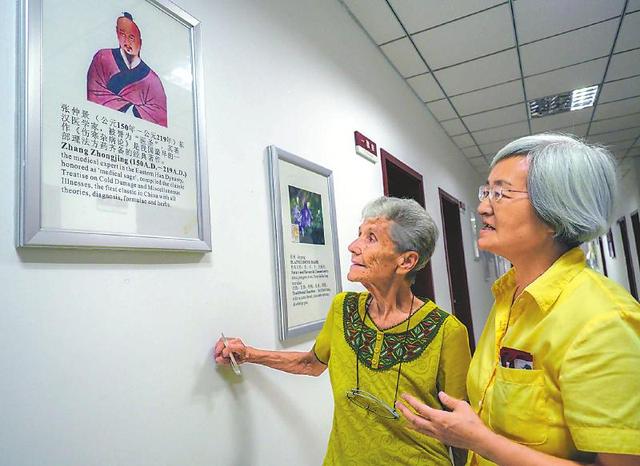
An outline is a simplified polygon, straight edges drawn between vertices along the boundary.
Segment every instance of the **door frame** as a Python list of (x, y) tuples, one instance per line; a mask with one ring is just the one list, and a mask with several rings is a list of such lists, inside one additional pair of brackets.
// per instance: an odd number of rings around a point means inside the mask
[[(385, 196), (389, 196), (388, 164), (392, 164), (398, 169), (416, 180), (420, 185), (417, 202), (426, 209), (424, 189), (423, 176), (418, 172), (392, 155), (384, 149), (380, 147), (380, 154), (383, 182), (383, 191)], [(431, 292), (431, 296), (427, 296), (430, 300), (436, 301), (431, 257), (424, 268), (428, 268), (426, 271), (426, 287)]]
[[(460, 201), (439, 187), (438, 189), (442, 222), (442, 233), (445, 250), (445, 257), (446, 261), (449, 286), (450, 297), (452, 309), (452, 314), (456, 316), (451, 267), (449, 257), (449, 247), (447, 241), (446, 223), (445, 219), (443, 202), (449, 202), (458, 206), (458, 213), (460, 208)], [(462, 249), (461, 253), (462, 261), (462, 270), (464, 274), (469, 316), (469, 325), (467, 328), (469, 335), (469, 343), (472, 355), (475, 350), (475, 339), (473, 323), (473, 316), (471, 310), (471, 299), (469, 291), (469, 283), (464, 251), (464, 244), (462, 232), (462, 222), (460, 222), (460, 234), (461, 232), (460, 244)]]

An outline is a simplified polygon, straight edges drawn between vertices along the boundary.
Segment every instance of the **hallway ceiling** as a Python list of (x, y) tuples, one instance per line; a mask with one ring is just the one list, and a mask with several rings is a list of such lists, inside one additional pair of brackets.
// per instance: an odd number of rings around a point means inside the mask
[[(550, 130), (570, 133), (607, 146), (623, 166), (640, 156), (640, 0), (523, 0), (503, 1), (489, 0), (457, 1), (429, 0), (342, 0), (351, 14), (431, 113), (474, 168), (481, 174), (487, 174), (493, 154), (508, 142), (521, 136)], [(530, 119), (526, 101), (594, 85), (600, 86), (594, 105), (583, 109)]]

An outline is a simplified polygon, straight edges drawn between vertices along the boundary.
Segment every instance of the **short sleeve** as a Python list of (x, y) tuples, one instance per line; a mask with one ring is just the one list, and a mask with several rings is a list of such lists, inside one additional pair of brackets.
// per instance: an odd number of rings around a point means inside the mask
[(565, 417), (576, 447), (583, 451), (605, 453), (640, 454), (640, 312), (611, 312), (590, 323), (569, 348), (562, 364), (559, 378)]
[(466, 379), (471, 357), (470, 352), (467, 330), (465, 326), (452, 315), (447, 317), (442, 329), (443, 333), (443, 337), (437, 381), (439, 389), (451, 396), (460, 399), (467, 399), (466, 384)]
[(319, 361), (326, 365), (329, 362), (331, 350), (331, 342), (334, 326), (334, 322), (336, 310), (340, 308), (340, 304), (343, 300), (344, 294), (342, 293), (336, 296), (333, 301), (322, 328), (317, 337), (313, 349), (313, 351)]

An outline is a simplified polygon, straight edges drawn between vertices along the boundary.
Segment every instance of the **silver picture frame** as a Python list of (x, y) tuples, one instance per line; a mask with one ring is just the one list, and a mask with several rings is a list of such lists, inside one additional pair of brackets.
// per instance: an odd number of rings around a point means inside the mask
[[(275, 280), (279, 339), (283, 341), (318, 330), (322, 327), (333, 297), (341, 291), (341, 280), (334, 193), (332, 171), (312, 162), (274, 146), (268, 146), (268, 156), (273, 234), (275, 240), (274, 257), (276, 275)], [(304, 209), (308, 210), (311, 221), (304, 222)]]
[[(157, 130), (166, 146), (156, 145), (157, 153), (148, 145), (146, 157), (156, 160), (155, 168), (164, 168), (169, 180), (183, 176), (184, 189), (174, 191), (175, 204), (160, 207), (164, 202), (142, 196), (165, 198), (161, 187), (151, 185), (146, 192), (140, 180), (135, 187), (141, 194), (132, 194), (133, 203), (123, 197), (105, 198), (96, 189), (97, 181), (86, 182), (86, 186), (93, 185), (77, 195), (61, 194), (63, 182), (58, 175), (59, 189), (55, 197), (56, 209), (69, 211), (54, 225), (47, 223), (51, 201), (45, 181), (54, 171), (43, 173), (52, 164), (51, 155), (54, 151), (53, 137), (43, 136), (58, 131), (63, 124), (48, 118), (54, 111), (48, 103), (58, 90), (53, 83), (61, 77), (52, 77), (50, 62), (52, 53), (50, 43), (59, 21), (51, 20), (53, 12), (68, 17), (71, 25), (90, 23), (87, 27), (108, 27), (114, 41), (100, 46), (118, 45), (116, 34), (116, 17), (92, 17), (88, 3), (57, 2), (52, 6), (51, 0), (19, 0), (18, 53), (18, 137), (19, 177), (16, 238), (16, 247), (41, 247), (174, 250), (211, 252), (211, 235), (201, 47), (201, 26), (199, 21), (168, 0), (133, 0), (129, 3), (133, 9), (145, 10), (146, 29), (142, 29), (142, 36), (165, 37), (168, 43), (171, 39), (162, 28), (168, 24), (181, 32), (180, 52), (165, 59), (162, 53), (166, 44), (158, 41), (154, 45), (162, 70), (171, 67), (178, 56), (186, 63), (183, 86), (189, 111), (180, 111), (180, 125), (169, 126), (166, 114), (181, 103), (168, 100), (174, 84), (164, 81), (165, 103), (165, 126)], [(87, 120), (101, 112), (112, 112), (108, 122), (143, 120), (137, 113), (133, 112), (137, 118), (89, 101), (89, 77), (87, 69), (92, 56), (81, 56), (83, 62), (76, 67), (77, 75), (83, 70), (87, 88), (85, 100), (92, 113), (87, 112)], [(124, 204), (137, 217), (131, 227), (121, 228), (117, 222), (111, 224), (108, 210), (124, 210)], [(130, 133), (142, 132), (141, 141), (147, 142), (146, 135), (156, 136), (154, 132), (142, 131), (153, 124), (148, 120), (139, 122), (137, 129), (124, 123)], [(101, 9), (109, 7), (122, 11), (123, 1), (101, 0), (96, 4)], [(167, 165), (170, 155), (186, 167), (183, 171)], [(172, 141), (172, 134), (185, 136), (179, 154), (177, 138)], [(76, 49), (61, 51), (60, 56), (73, 58)], [(175, 154), (166, 155), (165, 146), (171, 152), (170, 144), (174, 144)], [(80, 97), (82, 90), (76, 86), (73, 91)], [(76, 144), (73, 149), (83, 149), (82, 144)], [(55, 148), (60, 156), (62, 144)], [(83, 209), (76, 208), (74, 204), (83, 204)], [(144, 43), (143, 52), (151, 46)], [(139, 152), (132, 152), (134, 156), (141, 157)], [(100, 218), (100, 222), (92, 223), (95, 218)], [(153, 179), (161, 186), (161, 181)], [(100, 210), (105, 205), (109, 208)]]

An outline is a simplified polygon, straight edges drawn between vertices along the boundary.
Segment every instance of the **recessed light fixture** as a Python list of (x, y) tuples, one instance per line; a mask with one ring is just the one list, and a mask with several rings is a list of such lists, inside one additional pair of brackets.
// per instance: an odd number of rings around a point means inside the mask
[(532, 100), (528, 102), (528, 107), (530, 118), (538, 118), (554, 114), (582, 109), (588, 107), (593, 106), (598, 90), (597, 85), (571, 91), (564, 93)]

